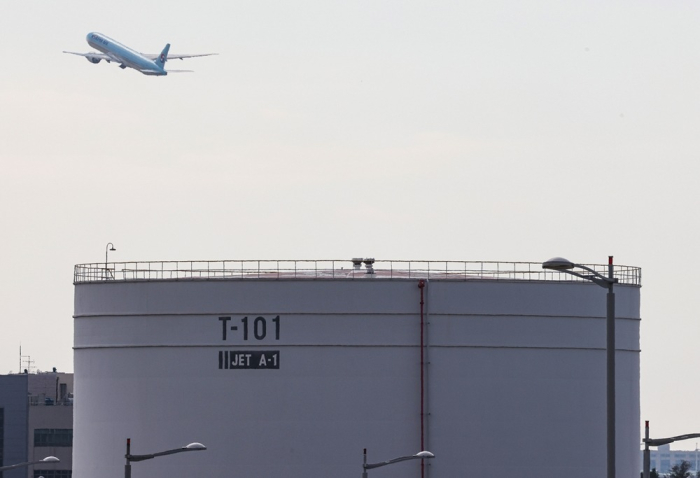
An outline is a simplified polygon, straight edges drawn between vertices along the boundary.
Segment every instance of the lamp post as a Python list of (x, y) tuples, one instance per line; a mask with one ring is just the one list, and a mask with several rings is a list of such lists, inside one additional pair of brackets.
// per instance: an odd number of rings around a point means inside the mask
[(700, 433), (695, 433), (689, 434), (666, 438), (653, 439), (649, 438), (649, 421), (645, 421), (645, 437), (643, 440), (645, 446), (643, 454), (643, 478), (650, 478), (650, 453), (649, 446), (659, 446), (672, 443), (677, 441), (700, 437)]
[[(606, 363), (607, 419), (607, 478), (615, 478), (616, 457), (615, 448), (615, 428), (616, 424), (615, 413), (615, 299), (613, 285), (619, 281), (613, 276), (613, 256), (609, 256), (607, 277), (588, 267), (580, 264), (576, 264), (566, 259), (559, 257), (552, 258), (542, 264), (542, 268), (566, 273), (592, 282), (608, 290), (607, 297), (606, 330)], [(578, 268), (590, 273), (588, 274), (579, 273), (571, 269)]]
[(126, 452), (125, 456), (126, 460), (125, 469), (125, 478), (131, 478), (131, 462), (136, 462), (150, 459), (161, 456), (174, 454), (184, 452), (206, 450), (206, 447), (200, 443), (195, 442), (183, 447), (150, 454), (140, 455), (132, 455), (130, 452), (130, 438), (127, 438), (126, 445)]
[(61, 461), (53, 456), (48, 456), (41, 460), (29, 462), (19, 463), (14, 465), (4, 466), (0, 467), (0, 472), (6, 471), (17, 468), (26, 467), (37, 464), (46, 463), (57, 463)]
[(105, 276), (108, 280), (109, 276), (108, 261), (108, 253), (111, 251), (116, 251), (116, 249), (113, 244), (110, 242), (106, 245), (105, 260)]
[(367, 470), (384, 466), (408, 460), (434, 458), (434, 454), (428, 451), (422, 451), (413, 455), (408, 456), (404, 456), (386, 461), (377, 463), (369, 464), (367, 462), (367, 449), (364, 449), (364, 456), (362, 478), (367, 478)]

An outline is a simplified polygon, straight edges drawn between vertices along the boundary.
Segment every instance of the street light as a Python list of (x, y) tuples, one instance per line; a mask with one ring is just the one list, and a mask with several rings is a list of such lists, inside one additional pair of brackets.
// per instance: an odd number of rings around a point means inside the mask
[[(608, 290), (607, 297), (606, 330), (606, 356), (607, 382), (606, 386), (607, 394), (607, 478), (615, 478), (615, 428), (616, 424), (615, 415), (615, 298), (613, 285), (619, 281), (613, 275), (613, 256), (609, 256), (608, 267), (608, 276), (606, 277), (589, 267), (574, 263), (561, 257), (555, 257), (543, 263), (542, 268), (562, 272), (590, 281)], [(591, 274), (584, 274), (571, 270), (575, 268), (583, 269)]]
[(700, 433), (695, 433), (689, 434), (666, 438), (653, 439), (649, 438), (649, 421), (645, 421), (645, 437), (643, 441), (645, 444), (643, 455), (643, 478), (650, 478), (650, 453), (649, 446), (659, 446), (672, 443), (677, 441), (700, 437)]
[(109, 279), (109, 267), (108, 269), (107, 264), (109, 261), (109, 251), (116, 251), (113, 244), (110, 242), (108, 242), (106, 247), (105, 248), (105, 278)]
[(109, 278), (108, 261), (108, 255), (109, 251), (116, 251), (113, 244), (110, 242), (106, 245), (105, 260), (105, 271), (106, 278)]
[(57, 463), (61, 461), (53, 456), (48, 456), (41, 460), (30, 462), (26, 462), (13, 465), (6, 466), (0, 467), (0, 472), (1, 472), (17, 468), (26, 467), (37, 464), (46, 463)]
[(130, 452), (130, 438), (127, 438), (126, 447), (126, 452), (125, 456), (126, 460), (125, 471), (125, 478), (131, 478), (131, 462), (136, 462), (150, 459), (161, 456), (174, 454), (184, 452), (206, 450), (206, 447), (200, 443), (195, 442), (183, 447), (175, 449), (149, 454), (141, 455), (132, 455)]
[(367, 449), (364, 449), (364, 458), (363, 467), (362, 478), (367, 478), (367, 470), (384, 466), (408, 460), (434, 458), (434, 454), (428, 451), (422, 451), (414, 455), (406, 456), (401, 457), (382, 462), (370, 464), (367, 463)]

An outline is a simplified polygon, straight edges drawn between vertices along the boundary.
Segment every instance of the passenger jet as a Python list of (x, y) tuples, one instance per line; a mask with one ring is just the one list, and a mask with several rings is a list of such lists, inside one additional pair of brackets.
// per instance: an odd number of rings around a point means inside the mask
[(170, 44), (167, 44), (160, 54), (142, 54), (102, 34), (93, 32), (87, 35), (86, 39), (89, 45), (101, 52), (80, 53), (64, 51), (64, 53), (68, 53), (85, 57), (91, 63), (96, 64), (103, 60), (109, 63), (114, 62), (119, 64), (120, 68), (124, 69), (128, 67), (136, 70), (146, 75), (161, 76), (167, 75), (170, 72), (191, 72), (191, 70), (165, 70), (164, 66), (167, 60), (172, 59), (180, 59), (205, 56), (216, 55), (216, 53), (178, 55), (169, 53)]

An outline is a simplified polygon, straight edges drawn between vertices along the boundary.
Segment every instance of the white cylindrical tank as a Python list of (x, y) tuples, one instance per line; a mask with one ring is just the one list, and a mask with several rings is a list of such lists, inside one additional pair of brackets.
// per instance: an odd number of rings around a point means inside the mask
[[(271, 263), (240, 262), (84, 264), (75, 267), (75, 389), (73, 477), (123, 477), (126, 439), (131, 438), (131, 454), (150, 454), (201, 441), (208, 450), (167, 456), (132, 464), (132, 478), (187, 476), (258, 478), (360, 478), (365, 447), (370, 464), (430, 449), (435, 459), (408, 461), (367, 472), (377, 478), (426, 478), (532, 476), (540, 478), (588, 478), (606, 475), (606, 289), (568, 275), (542, 271), (539, 264), (372, 262), (364, 268), (353, 268), (352, 261)], [(631, 477), (639, 474), (639, 361), (640, 289), (638, 268), (616, 266), (616, 303), (617, 477)]]

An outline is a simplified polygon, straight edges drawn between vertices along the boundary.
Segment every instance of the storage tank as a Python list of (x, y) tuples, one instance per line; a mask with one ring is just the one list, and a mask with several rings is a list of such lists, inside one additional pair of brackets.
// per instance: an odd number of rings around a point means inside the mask
[[(343, 261), (210, 261), (81, 264), (75, 267), (75, 340), (74, 478), (123, 476), (127, 438), (131, 439), (131, 454), (150, 454), (200, 441), (208, 450), (161, 457), (132, 464), (133, 477), (226, 476), (245, 478), (360, 478), (365, 448), (369, 464), (409, 455), (424, 449), (435, 453), (435, 459), (407, 461), (367, 472), (378, 478), (426, 478), (530, 476), (541, 478), (588, 478), (606, 475), (606, 288), (564, 273), (543, 270), (538, 263), (381, 261), (358, 259)], [(640, 269), (615, 265), (616, 326), (617, 476), (631, 477), (639, 474), (639, 381)], [(587, 265), (607, 276), (608, 265)]]

